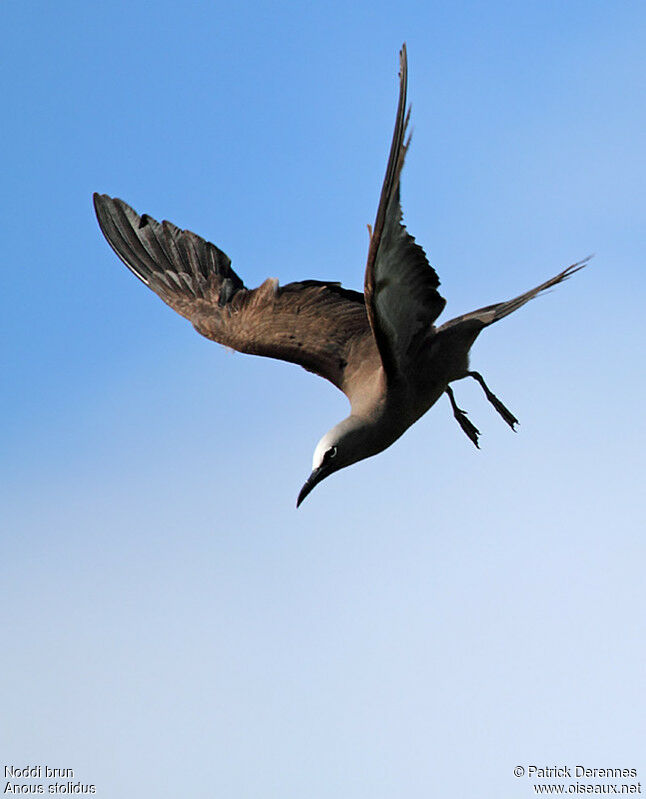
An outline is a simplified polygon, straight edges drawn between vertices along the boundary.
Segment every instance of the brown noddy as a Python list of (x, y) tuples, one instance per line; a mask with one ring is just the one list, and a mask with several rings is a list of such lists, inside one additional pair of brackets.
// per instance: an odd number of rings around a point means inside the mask
[(375, 222), (369, 230), (370, 240), (363, 294), (326, 281), (306, 280), (279, 286), (278, 279), (268, 278), (256, 289), (246, 288), (223, 251), (197, 234), (137, 213), (122, 200), (95, 193), (94, 204), (101, 231), (124, 264), (174, 310), (189, 320), (200, 334), (237, 351), (289, 361), (327, 379), (347, 395), (352, 413), (323, 436), (314, 451), (312, 472), (298, 495), (297, 507), (321, 480), (342, 468), (383, 451), (395, 441), (446, 392), (455, 418), (477, 448), (479, 432), (457, 405), (450, 383), (468, 377), (475, 378), (498, 413), (513, 429), (518, 420), (490, 390), (479, 372), (469, 371), (469, 350), (481, 331), (584, 267), (588, 259), (575, 263), (547, 281), (513, 299), (490, 305), (434, 326), (446, 302), (438, 291), (440, 281), (424, 252), (403, 225), (400, 198), (400, 177), (410, 140), (406, 133), (410, 112), (406, 112), (407, 56), (405, 44), (400, 53), (400, 86), (395, 128)]

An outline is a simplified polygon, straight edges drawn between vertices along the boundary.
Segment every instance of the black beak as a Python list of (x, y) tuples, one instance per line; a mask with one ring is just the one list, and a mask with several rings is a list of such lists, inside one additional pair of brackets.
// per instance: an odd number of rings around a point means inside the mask
[(303, 486), (298, 496), (296, 507), (298, 508), (303, 501), (313, 489), (326, 475), (326, 472), (321, 466), (312, 472)]

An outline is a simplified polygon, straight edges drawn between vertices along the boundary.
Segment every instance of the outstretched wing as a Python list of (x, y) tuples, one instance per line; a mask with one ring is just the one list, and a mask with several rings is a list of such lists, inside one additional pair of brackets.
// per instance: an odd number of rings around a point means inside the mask
[(423, 249), (418, 245), (402, 223), (402, 211), (400, 203), (400, 177), (410, 139), (404, 141), (410, 113), (406, 113), (407, 73), (407, 56), (405, 43), (400, 53), (400, 91), (395, 128), (374, 228), (372, 232), (365, 275), (365, 299), (369, 319), (387, 376), (392, 380), (405, 373), (407, 364), (414, 351), (416, 343), (430, 331), (434, 322), (444, 307), (445, 301), (437, 290), (440, 282), (435, 270), (429, 265)]
[(343, 378), (350, 346), (355, 339), (371, 334), (362, 294), (342, 288), (339, 284), (309, 280), (280, 287), (277, 280), (269, 279), (256, 289), (249, 291), (231, 267), (230, 259), (218, 248), (190, 231), (180, 229), (168, 221), (159, 223), (147, 215), (140, 216), (122, 200), (94, 194), (94, 205), (101, 230), (116, 253), (129, 269), (175, 310), (190, 321), (201, 335), (240, 352), (270, 357), (295, 363), (325, 378), (343, 390)]

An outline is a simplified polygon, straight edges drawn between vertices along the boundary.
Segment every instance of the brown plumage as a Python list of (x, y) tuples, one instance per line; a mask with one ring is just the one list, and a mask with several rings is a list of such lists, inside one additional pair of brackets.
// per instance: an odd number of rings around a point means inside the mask
[(544, 290), (560, 282), (585, 265), (586, 261), (574, 264), (546, 282), (512, 300), (492, 305), (456, 318), (437, 328), (433, 324), (445, 306), (435, 270), (429, 265), (424, 252), (402, 224), (400, 178), (409, 142), (405, 138), (409, 115), (406, 111), (407, 61), (405, 44), (400, 54), (400, 92), (394, 133), (374, 227), (371, 231), (363, 294), (343, 288), (339, 283), (310, 280), (280, 286), (272, 277), (253, 290), (246, 288), (223, 251), (191, 232), (137, 213), (123, 201), (95, 193), (94, 204), (100, 227), (113, 249), (130, 270), (207, 338), (238, 351), (293, 362), (327, 379), (344, 392), (351, 402), (351, 414), (322, 437), (314, 453), (313, 470), (298, 498), (298, 505), (315, 485), (331, 473), (385, 449), (438, 400), (446, 392), (458, 423), (477, 447), (479, 432), (457, 405), (449, 382), (471, 376), (478, 380), (490, 402), (512, 428), (518, 421), (488, 388), (481, 375), (468, 369), (469, 349), (483, 328), (512, 312)]

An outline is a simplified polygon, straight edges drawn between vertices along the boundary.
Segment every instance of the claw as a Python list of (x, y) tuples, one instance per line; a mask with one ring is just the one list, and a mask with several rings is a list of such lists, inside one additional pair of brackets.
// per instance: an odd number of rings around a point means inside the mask
[(454, 416), (462, 429), (475, 446), (479, 449), (478, 437), (480, 432), (467, 417), (466, 412), (458, 407), (452, 390), (448, 385), (445, 391), (449, 397), (452, 407)]
[(516, 417), (515, 417), (488, 387), (479, 372), (467, 372), (467, 376), (471, 376), (478, 381), (483, 389), (488, 400), (511, 428), (516, 433), (515, 425), (520, 423)]

